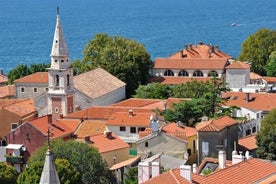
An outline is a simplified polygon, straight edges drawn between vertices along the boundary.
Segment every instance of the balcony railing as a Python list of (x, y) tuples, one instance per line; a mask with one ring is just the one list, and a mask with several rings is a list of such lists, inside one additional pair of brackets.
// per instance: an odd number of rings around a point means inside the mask
[(23, 163), (23, 157), (21, 156), (7, 156), (6, 159), (7, 162), (14, 164), (19, 164)]

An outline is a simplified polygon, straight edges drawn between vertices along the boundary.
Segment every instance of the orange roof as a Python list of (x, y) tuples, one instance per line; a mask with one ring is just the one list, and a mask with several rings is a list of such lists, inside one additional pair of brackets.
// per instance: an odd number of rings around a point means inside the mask
[(5, 86), (0, 86), (0, 98), (11, 97), (9, 96), (14, 96), (14, 85), (7, 85)]
[(121, 162), (117, 164), (114, 164), (110, 169), (110, 170), (114, 170), (127, 166), (131, 165), (133, 163), (138, 162), (136, 161), (140, 160), (141, 157), (140, 156), (136, 156), (136, 157), (131, 158), (125, 161)]
[(36, 110), (34, 106), (34, 102), (33, 99), (28, 99), (17, 103), (11, 104), (7, 106), (4, 107), (5, 109), (17, 114), (22, 117), (26, 115), (28, 115), (32, 113), (36, 112)]
[(253, 80), (262, 79), (263, 77), (258, 74), (254, 73), (255, 72), (250, 72), (250, 79)]
[(131, 116), (129, 112), (117, 112), (113, 114), (112, 115), (107, 121), (106, 125), (117, 125), (130, 126), (134, 126), (149, 127), (150, 123), (150, 115), (151, 117), (152, 113), (136, 113), (134, 110), (132, 115)]
[(125, 100), (124, 100), (120, 102), (113, 104), (112, 105), (112, 106), (129, 107), (142, 107), (158, 103), (163, 100), (155, 99), (148, 99), (134, 98), (130, 98)]
[(196, 125), (196, 130), (199, 131), (214, 131), (218, 132), (223, 130), (225, 128), (229, 126), (231, 126), (237, 124), (237, 121), (228, 116), (223, 116), (216, 119), (213, 119), (208, 121), (202, 122)]
[(10, 104), (15, 104), (26, 100), (22, 99), (0, 99), (0, 106), (1, 108), (5, 106), (12, 105)]
[(251, 65), (247, 64), (248, 63), (237, 61), (235, 61), (233, 62), (225, 68), (230, 69), (246, 69), (251, 67)]
[(218, 46), (214, 46), (207, 44), (203, 44), (203, 42), (201, 42), (197, 45), (185, 45), (184, 49), (179, 51), (171, 56), (169, 57), (172, 58), (223, 58), (227, 59), (232, 57), (228, 55), (219, 50), (219, 48)]
[(76, 130), (74, 134), (77, 135), (78, 138), (82, 138), (88, 135), (90, 136), (93, 135), (102, 134), (104, 132), (105, 128), (105, 121), (85, 120), (80, 124), (80, 125), (78, 129)]
[[(206, 165), (206, 164), (210, 163), (214, 163), (219, 164), (219, 162), (218, 158), (205, 157), (203, 161), (201, 163), (197, 168), (197, 174), (201, 174), (202, 171)], [(226, 160), (225, 167), (228, 167), (232, 165), (232, 161), (228, 160)], [(221, 169), (218, 167), (213, 171), (217, 171)]]
[(96, 98), (103, 95), (111, 92), (126, 85), (125, 83), (114, 76), (105, 70), (101, 68), (97, 68), (81, 74), (80, 75), (74, 76), (73, 80), (74, 86), (75, 88), (83, 93), (88, 96), (94, 98)]
[(212, 78), (210, 77), (183, 77), (167, 76), (160, 77), (162, 76), (158, 77), (151, 77), (148, 82), (151, 83), (155, 83), (153, 82), (164, 84), (169, 84), (171, 85), (176, 84), (180, 84), (190, 82), (194, 80), (198, 81), (199, 82), (207, 82), (212, 80)]
[(113, 132), (112, 135), (110, 137), (103, 134), (95, 135), (90, 137), (91, 143), (92, 141), (91, 146), (98, 148), (99, 152), (99, 153), (103, 153), (117, 150), (127, 148), (131, 147), (130, 146), (122, 140), (116, 135)]
[(8, 77), (7, 76), (0, 73), (0, 83), (4, 83), (8, 82)]
[(223, 93), (222, 96), (223, 98), (227, 98), (228, 100), (225, 105), (230, 106), (237, 106), (242, 107), (253, 110), (258, 110), (269, 111), (274, 108), (276, 108), (276, 94), (272, 93), (249, 93), (248, 92), (250, 101), (246, 101), (246, 94), (248, 93), (242, 92), (225, 92), (227, 93)]
[(151, 128), (147, 128), (143, 131), (139, 131), (139, 137), (140, 139), (147, 136), (152, 134), (152, 129)]
[(269, 83), (275, 83), (276, 81), (276, 77), (262, 77), (262, 79)]
[[(171, 123), (169, 124), (168, 124), (162, 127), (162, 131), (166, 132), (167, 133), (183, 133), (186, 137), (190, 137), (196, 135), (197, 133), (196, 129), (192, 127), (184, 126), (181, 127), (176, 124), (178, 123)], [(173, 134), (176, 136), (177, 136), (177, 134)]]
[(14, 83), (48, 83), (48, 73), (46, 72), (37, 72), (32, 74), (31, 74), (27, 76), (21, 78), (14, 81)]
[(252, 150), (257, 149), (256, 138), (256, 134), (251, 134), (251, 135), (241, 138), (238, 139), (238, 145), (248, 150)]
[[(251, 184), (258, 181), (262, 181), (264, 179), (270, 178), (270, 180), (275, 181), (275, 179), (271, 178), (276, 172), (276, 166), (270, 163), (265, 162), (255, 158), (251, 158), (247, 160), (233, 165), (225, 168), (226, 169), (221, 169), (206, 176), (202, 176), (198, 174), (192, 174), (192, 183), (203, 184), (211, 184), (232, 183)], [(144, 184), (185, 184), (189, 182), (183, 178), (180, 174), (180, 170), (179, 168), (173, 169), (159, 175), (143, 183)]]
[(45, 116), (41, 117), (29, 122), (29, 124), (33, 125), (35, 127), (39, 130), (46, 136), (47, 136), (47, 132), (50, 125), (51, 137), (52, 139), (62, 137), (64, 137), (69, 135), (75, 131), (79, 124), (80, 123), (79, 120), (69, 120), (59, 119), (58, 121), (51, 124), (47, 123), (50, 121), (49, 118), (51, 119), (51, 116)]
[(181, 59), (161, 58), (157, 58), (154, 62), (153, 64), (153, 68), (157, 69), (161, 68), (166, 69), (187, 69), (210, 70), (214, 70), (218, 69), (219, 70), (223, 70), (225, 67), (227, 63), (227, 59), (223, 58), (224, 59), (209, 59), (211, 58), (205, 59), (197, 59), (199, 58), (193, 59), (184, 59), (186, 58)]

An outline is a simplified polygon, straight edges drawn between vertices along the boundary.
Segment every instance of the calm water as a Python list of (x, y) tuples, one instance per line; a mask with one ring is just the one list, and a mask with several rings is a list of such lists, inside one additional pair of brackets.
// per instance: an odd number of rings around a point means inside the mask
[[(184, 44), (195, 44), (201, 41), (215, 45), (219, 45), (221, 50), (235, 57), (239, 55), (242, 42), (251, 34), (255, 33), (260, 28), (276, 29), (276, 0), (270, 0), (182, 0), (157, 0), (153, 1), (145, 0), (32, 0), (0, 0), (0, 68), (6, 73), (19, 64), (44, 63), (49, 63), (53, 36), (56, 19), (56, 6), (60, 5), (60, 14), (65, 36), (71, 57), (71, 61), (78, 58), (81, 59), (83, 49), (88, 41), (97, 33), (107, 33), (112, 36), (117, 35), (136, 40), (140, 43), (144, 44), (147, 50), (151, 55), (153, 60), (157, 57), (166, 57), (183, 48)], [(235, 22), (237, 26), (233, 27), (230, 25)]]

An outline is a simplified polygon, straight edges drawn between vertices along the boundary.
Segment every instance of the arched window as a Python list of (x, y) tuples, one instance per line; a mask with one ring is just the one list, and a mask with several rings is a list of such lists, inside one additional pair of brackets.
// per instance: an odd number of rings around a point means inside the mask
[(70, 86), (70, 76), (71, 75), (67, 74), (67, 86)]
[(258, 130), (256, 130), (256, 126), (255, 126), (253, 127), (252, 128), (252, 133), (254, 133)]
[(208, 77), (218, 77), (218, 73), (215, 71), (211, 71), (208, 73)]
[(185, 70), (181, 70), (178, 75), (179, 76), (189, 76), (188, 72)]
[(173, 71), (169, 70), (166, 70), (164, 74), (164, 76), (174, 76), (174, 75)]
[(56, 73), (55, 78), (55, 86), (59, 86), (59, 77)]
[(246, 136), (251, 134), (251, 129), (247, 129), (249, 130), (246, 130)]
[(203, 77), (203, 73), (199, 70), (195, 70), (197, 71), (194, 71), (193, 76), (196, 77)]

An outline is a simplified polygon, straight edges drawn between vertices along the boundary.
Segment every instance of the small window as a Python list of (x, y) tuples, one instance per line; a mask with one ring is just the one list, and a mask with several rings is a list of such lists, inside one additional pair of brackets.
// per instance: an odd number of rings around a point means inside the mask
[(21, 93), (24, 93), (25, 92), (25, 88), (23, 87), (20, 88)]
[(64, 60), (61, 60), (61, 62), (64, 62)]
[(138, 130), (138, 132), (143, 131), (145, 131), (146, 128), (144, 127), (139, 127)]
[(18, 124), (16, 123), (11, 123), (11, 131), (17, 128)]
[(252, 129), (252, 133), (255, 133), (256, 131), (256, 127), (255, 125)]
[(56, 40), (56, 43), (58, 43), (58, 40)]
[(120, 127), (120, 131), (126, 131), (126, 127)]
[(46, 93), (48, 90), (48, 88), (45, 88)]
[(148, 142), (145, 142), (145, 147), (148, 147), (149, 146)]
[(188, 149), (187, 151), (189, 156), (191, 156), (191, 149)]
[(55, 109), (55, 113), (59, 113), (59, 108), (57, 106)]
[(197, 141), (193, 140), (193, 153), (197, 152), (196, 151), (196, 142)]
[(136, 127), (130, 127), (130, 133), (136, 133)]
[(58, 60), (55, 60), (56, 63)]
[(34, 87), (33, 89), (34, 93), (37, 93), (38, 92), (38, 88)]

